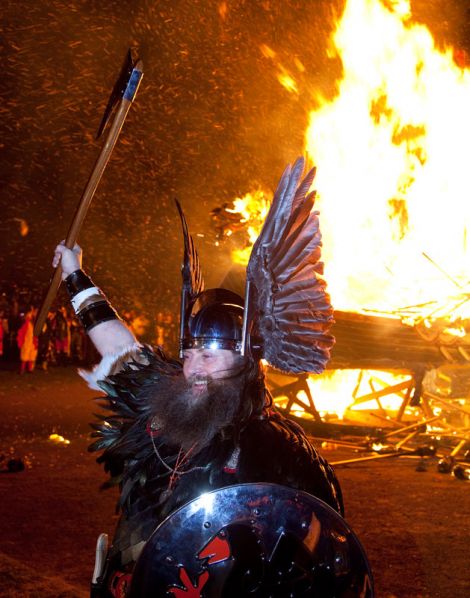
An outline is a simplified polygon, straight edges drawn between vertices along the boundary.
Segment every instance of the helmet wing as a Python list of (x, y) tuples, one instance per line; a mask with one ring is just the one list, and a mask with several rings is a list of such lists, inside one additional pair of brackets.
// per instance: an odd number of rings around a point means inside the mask
[(310, 372), (320, 373), (326, 366), (334, 340), (329, 330), (333, 322), (333, 312), (325, 282), (320, 276), (323, 270), (318, 212), (312, 210), (316, 193), (309, 191), (315, 175), (315, 169), (311, 169), (302, 180), (305, 159), (299, 157), (293, 166), (289, 165), (283, 173), (261, 232), (253, 248), (247, 268), (247, 277), (245, 338), (249, 336), (251, 330), (255, 329), (263, 344), (263, 356), (274, 368), (291, 373)]
[(187, 222), (179, 202), (176, 198), (175, 201), (181, 221), (184, 239), (184, 251), (182, 269), (183, 290), (188, 294), (188, 298), (192, 301), (198, 294), (204, 290), (204, 283), (198, 255), (192, 236), (189, 233)]
[(184, 239), (184, 248), (183, 261), (181, 269), (182, 275), (182, 283), (180, 313), (179, 350), (180, 357), (183, 356), (182, 342), (184, 335), (186, 313), (189, 305), (194, 301), (198, 294), (204, 290), (204, 283), (198, 255), (192, 237), (189, 233), (187, 222), (180, 204), (177, 199), (174, 200), (180, 216)]

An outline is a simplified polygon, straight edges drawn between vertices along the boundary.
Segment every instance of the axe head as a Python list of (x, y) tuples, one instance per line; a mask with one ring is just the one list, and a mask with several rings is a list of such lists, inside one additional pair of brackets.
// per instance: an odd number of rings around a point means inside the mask
[(130, 48), (127, 53), (118, 78), (116, 81), (110, 96), (104, 113), (97, 132), (96, 139), (101, 136), (113, 112), (115, 107), (123, 97), (132, 101), (135, 94), (142, 75), (142, 62), (135, 56), (135, 52)]

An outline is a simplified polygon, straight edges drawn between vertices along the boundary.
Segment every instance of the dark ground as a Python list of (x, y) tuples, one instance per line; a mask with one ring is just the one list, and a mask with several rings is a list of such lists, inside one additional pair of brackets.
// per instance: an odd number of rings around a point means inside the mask
[[(0, 371), (0, 454), (24, 458), (27, 464), (25, 472), (0, 474), (0, 495), (3, 501), (0, 516), (0, 596), (46, 597), (86, 597), (94, 562), (94, 546), (97, 535), (102, 531), (111, 532), (115, 523), (114, 507), (116, 495), (111, 491), (99, 491), (99, 485), (106, 478), (87, 451), (88, 422), (92, 419), (94, 393), (86, 389), (76, 375), (73, 367), (56, 369), (47, 374), (40, 371), (21, 377), (14, 372)], [(469, 483), (436, 472), (436, 459), (429, 459), (426, 473), (416, 473), (417, 459), (401, 458), (367, 462), (337, 469), (345, 496), (348, 521), (360, 538), (368, 554), (374, 572), (377, 598), (407, 597), (462, 598), (470, 595), (468, 544)], [(53, 431), (71, 440), (70, 445), (54, 444), (47, 438)], [(322, 452), (332, 463), (346, 456), (337, 449), (329, 449)]]

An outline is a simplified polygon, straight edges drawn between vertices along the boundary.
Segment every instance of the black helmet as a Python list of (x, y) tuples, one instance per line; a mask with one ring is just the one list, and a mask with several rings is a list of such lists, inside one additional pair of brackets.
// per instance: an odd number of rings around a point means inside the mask
[(243, 314), (244, 316), (243, 300), (240, 296), (226, 289), (217, 288), (203, 291), (197, 295), (194, 301), (190, 303), (184, 315), (182, 334), (180, 341), (182, 350), (197, 348), (224, 349), (241, 352), (242, 342)]

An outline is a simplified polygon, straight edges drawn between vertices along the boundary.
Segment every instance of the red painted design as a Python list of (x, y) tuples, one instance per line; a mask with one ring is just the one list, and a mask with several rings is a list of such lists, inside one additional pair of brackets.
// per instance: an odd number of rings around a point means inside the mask
[(228, 541), (224, 538), (217, 535), (209, 541), (209, 542), (197, 555), (199, 559), (203, 559), (209, 557), (208, 564), (212, 564), (220, 562), (228, 559), (231, 555), (230, 546)]
[(184, 588), (180, 588), (174, 587), (167, 590), (168, 592), (173, 594), (177, 598), (201, 598), (201, 592), (209, 577), (209, 572), (205, 571), (200, 575), (196, 583), (198, 585), (194, 585), (190, 579), (189, 576), (184, 567), (181, 567), (179, 570), (181, 583), (183, 584)]
[(110, 591), (113, 597), (118, 598), (126, 598), (129, 589), (131, 584), (132, 574), (119, 571), (115, 571), (110, 581), (109, 586)]
[[(229, 559), (231, 555), (230, 545), (223, 531), (220, 531), (219, 534), (212, 538), (201, 550), (197, 555), (198, 559), (208, 559), (206, 565), (210, 565), (216, 563)], [(201, 592), (209, 578), (209, 571), (206, 570), (197, 578), (196, 585), (193, 584), (187, 572), (184, 567), (180, 567), (179, 572), (180, 580), (184, 587), (182, 588), (174, 586), (167, 589), (167, 591), (177, 598), (201, 598)]]

